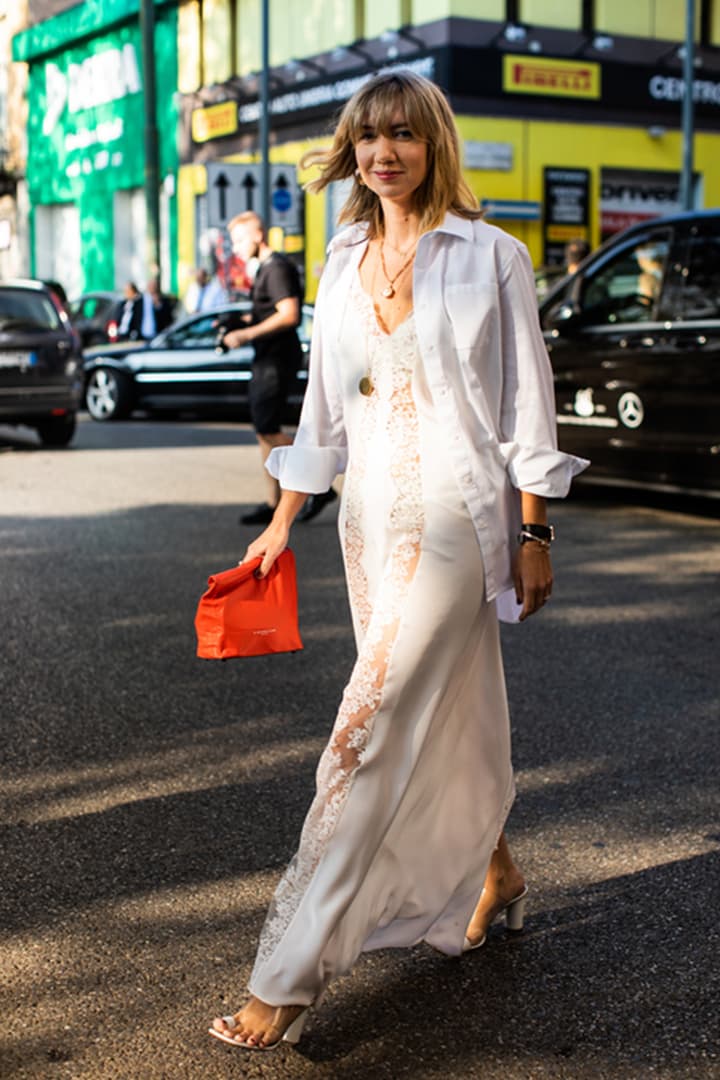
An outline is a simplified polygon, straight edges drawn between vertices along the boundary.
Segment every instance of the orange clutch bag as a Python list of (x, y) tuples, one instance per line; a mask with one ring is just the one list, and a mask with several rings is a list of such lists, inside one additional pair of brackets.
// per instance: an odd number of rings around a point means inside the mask
[(260, 580), (254, 575), (262, 560), (258, 558), (235, 568), (210, 576), (208, 580), (208, 588), (199, 601), (195, 621), (198, 644), (197, 656), (209, 659), (224, 659), (300, 650), (303, 646), (298, 629), (297, 608), (297, 587), (294, 555), (290, 549), (285, 549), (276, 560), (267, 576)]

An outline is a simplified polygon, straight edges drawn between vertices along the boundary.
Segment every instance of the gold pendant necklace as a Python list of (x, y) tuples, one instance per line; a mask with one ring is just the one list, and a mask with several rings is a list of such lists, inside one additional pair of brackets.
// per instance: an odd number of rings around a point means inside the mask
[[(359, 379), (358, 386), (359, 391), (362, 396), (368, 397), (372, 395), (374, 391), (374, 385), (371, 373), (370, 364), (366, 361), (366, 366), (367, 370), (366, 374)], [(377, 273), (377, 259), (376, 261), (370, 285), (370, 302), (375, 310), (375, 304), (374, 298)], [(368, 348), (366, 340), (366, 358)]]
[(382, 267), (383, 273), (388, 283), (381, 293), (384, 298), (391, 299), (395, 294), (395, 284), (412, 262), (415, 256), (415, 251), (418, 241), (416, 241), (407, 260), (403, 264), (398, 272), (391, 278), (387, 270), (384, 258), (384, 238), (380, 245), (380, 260)]

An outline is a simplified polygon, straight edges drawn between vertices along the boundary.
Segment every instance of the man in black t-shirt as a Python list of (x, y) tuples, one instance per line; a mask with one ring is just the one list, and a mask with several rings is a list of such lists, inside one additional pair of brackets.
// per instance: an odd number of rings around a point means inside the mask
[[(298, 271), (290, 259), (268, 246), (262, 221), (254, 212), (248, 211), (233, 218), (228, 225), (234, 253), (240, 257), (250, 269), (257, 267), (251, 291), (252, 311), (248, 320), (239, 328), (229, 330), (222, 341), (228, 348), (235, 348), (252, 341), (255, 353), (249, 390), (250, 412), (264, 463), (274, 447), (289, 445), (293, 440), (281, 430), (289, 390), (302, 361), (302, 352), (297, 332), (301, 317), (302, 293)], [(281, 495), (278, 483), (266, 473), (269, 486), (269, 499), (240, 518), (242, 524), (268, 524)], [(308, 498), (297, 520), (309, 520), (337, 496), (333, 489), (326, 493)]]

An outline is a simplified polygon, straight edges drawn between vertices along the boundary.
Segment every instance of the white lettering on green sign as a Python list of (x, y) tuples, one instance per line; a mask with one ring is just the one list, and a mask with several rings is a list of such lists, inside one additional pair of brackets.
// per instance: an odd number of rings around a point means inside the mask
[(66, 72), (51, 62), (46, 65), (46, 111), (43, 121), (43, 134), (51, 135), (65, 108), (72, 114), (112, 102), (142, 91), (142, 86), (135, 48), (132, 44), (126, 43), (120, 48), (112, 48), (90, 55), (79, 63), (70, 63)]

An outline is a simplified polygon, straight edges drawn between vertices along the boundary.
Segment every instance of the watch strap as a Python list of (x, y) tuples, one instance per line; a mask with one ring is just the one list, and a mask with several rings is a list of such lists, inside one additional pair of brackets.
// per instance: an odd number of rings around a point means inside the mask
[(553, 525), (545, 525), (529, 523), (523, 523), (520, 531), (528, 536), (547, 543), (551, 543), (555, 538), (555, 531)]

